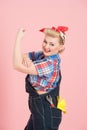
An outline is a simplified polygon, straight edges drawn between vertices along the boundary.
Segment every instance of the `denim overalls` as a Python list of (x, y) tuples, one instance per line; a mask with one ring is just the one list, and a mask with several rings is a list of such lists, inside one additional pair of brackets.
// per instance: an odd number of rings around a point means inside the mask
[[(62, 111), (56, 108), (58, 102), (57, 100), (57, 96), (59, 96), (59, 88), (61, 80), (61, 73), (60, 75), (60, 79), (58, 83), (56, 88), (50, 92), (45, 94), (40, 95), (38, 94), (37, 93), (28, 80), (28, 76), (29, 76), (28, 74), (25, 80), (26, 84), (25, 86), (26, 88), (26, 92), (30, 93), (29, 94), (29, 97), (28, 102), (29, 108), (31, 112), (30, 118), (24, 130), (58, 130), (58, 128), (62, 118)], [(47, 102), (46, 96), (49, 95), (52, 97), (53, 105), (54, 103), (55, 107), (52, 107), (48, 101)]]

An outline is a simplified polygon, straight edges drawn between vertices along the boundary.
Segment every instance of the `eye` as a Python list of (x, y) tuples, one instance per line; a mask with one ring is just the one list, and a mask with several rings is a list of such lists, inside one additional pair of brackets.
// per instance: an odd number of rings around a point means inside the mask
[(52, 46), (54, 46), (54, 44), (52, 43), (49, 44)]

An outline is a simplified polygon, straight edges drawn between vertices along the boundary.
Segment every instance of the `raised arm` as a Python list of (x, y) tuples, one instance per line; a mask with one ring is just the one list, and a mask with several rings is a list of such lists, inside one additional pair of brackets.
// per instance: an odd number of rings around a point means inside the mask
[[(18, 72), (19, 71), (23, 73), (37, 75), (38, 74), (36, 69), (33, 63), (29, 58), (27, 55), (28, 54), (23, 54), (21, 51), (21, 44), (22, 38), (23, 38), (25, 34), (25, 30), (23, 29), (19, 29), (18, 33), (17, 34), (14, 46), (13, 51), (13, 64), (14, 70), (15, 68)], [(28, 61), (28, 67), (26, 64)], [(27, 61), (25, 64), (26, 59)]]

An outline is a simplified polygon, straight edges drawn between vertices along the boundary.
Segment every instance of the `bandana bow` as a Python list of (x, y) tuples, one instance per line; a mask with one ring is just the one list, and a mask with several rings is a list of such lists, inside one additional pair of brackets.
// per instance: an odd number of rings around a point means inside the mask
[[(57, 32), (63, 32), (63, 33), (68, 30), (68, 27), (62, 26), (58, 26), (57, 28), (53, 26), (51, 27), (53, 28), (49, 28)], [(43, 28), (39, 30), (42, 32), (44, 32), (46, 28)]]

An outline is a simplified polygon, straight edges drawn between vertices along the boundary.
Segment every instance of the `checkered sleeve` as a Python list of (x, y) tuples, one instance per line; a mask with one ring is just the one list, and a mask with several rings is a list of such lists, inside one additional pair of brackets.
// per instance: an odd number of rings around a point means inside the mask
[(39, 60), (34, 62), (35, 66), (37, 70), (38, 74), (40, 77), (43, 76), (49, 77), (51, 74), (52, 76), (52, 74), (54, 70), (54, 68), (53, 61), (47, 59), (45, 60)]
[(37, 60), (38, 58), (42, 53), (42, 51), (36, 52), (32, 51), (34, 52), (29, 52), (28, 54), (29, 58), (33, 61)]

